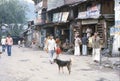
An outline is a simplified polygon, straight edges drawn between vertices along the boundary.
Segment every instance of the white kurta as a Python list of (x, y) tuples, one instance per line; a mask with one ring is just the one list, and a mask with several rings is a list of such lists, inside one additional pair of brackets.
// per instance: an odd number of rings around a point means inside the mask
[(79, 43), (81, 42), (80, 38), (76, 38), (75, 41), (74, 54), (75, 55), (80, 55), (80, 48)]
[(75, 48), (74, 55), (80, 55), (80, 47), (79, 46), (75, 46), (74, 50)]
[(93, 48), (93, 54), (92, 52), (93, 56), (92, 54), (93, 60), (95, 60), (99, 62), (100, 62), (100, 48)]

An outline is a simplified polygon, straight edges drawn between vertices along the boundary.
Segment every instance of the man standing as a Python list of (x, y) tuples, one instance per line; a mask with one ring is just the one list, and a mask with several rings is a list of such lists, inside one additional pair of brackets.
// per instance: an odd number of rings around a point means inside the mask
[(2, 36), (1, 42), (2, 46), (2, 52), (5, 52), (6, 44), (6, 40), (5, 36)]
[(53, 58), (56, 47), (56, 43), (54, 39), (53, 40), (53, 36), (50, 36), (50, 40), (49, 38), (47, 46), (48, 50), (48, 51), (50, 54), (50, 62), (52, 65), (53, 61)]
[(11, 36), (9, 35), (11, 34), (9, 34), (6, 39), (7, 50), (8, 56), (11, 56), (11, 48), (13, 44), (13, 40)]
[(88, 54), (92, 55), (92, 36), (93, 38), (92, 34), (88, 39)]
[(84, 36), (82, 38), (82, 55), (87, 55), (87, 44), (88, 40), (86, 35), (84, 33)]
[(100, 42), (100, 36), (99, 38), (98, 33), (94, 33), (94, 35), (92, 39), (92, 43), (93, 53), (92, 57), (93, 55), (93, 61), (96, 62), (100, 62), (100, 45), (101, 47)]
[(78, 35), (77, 37), (76, 35), (75, 39), (74, 44), (75, 42), (74, 50), (74, 54), (75, 56), (79, 56), (81, 54), (80, 51), (80, 46), (81, 40)]

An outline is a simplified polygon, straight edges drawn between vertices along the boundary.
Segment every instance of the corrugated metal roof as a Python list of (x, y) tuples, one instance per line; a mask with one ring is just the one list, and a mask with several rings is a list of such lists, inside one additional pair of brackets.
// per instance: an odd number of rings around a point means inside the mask
[(65, 5), (74, 4), (75, 3), (87, 1), (88, 0), (58, 0), (60, 1), (56, 0), (48, 0), (47, 4), (48, 6), (47, 11), (49, 11), (58, 7), (64, 6)]
[(64, 0), (48, 0), (48, 6), (47, 11), (51, 10), (64, 5)]

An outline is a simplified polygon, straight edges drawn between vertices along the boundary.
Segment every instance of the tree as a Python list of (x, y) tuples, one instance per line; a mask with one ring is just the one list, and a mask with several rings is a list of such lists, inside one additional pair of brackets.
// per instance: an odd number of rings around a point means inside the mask
[[(23, 31), (23, 27), (17, 25), (20, 23), (21, 24), (26, 22), (27, 21), (26, 14), (28, 11), (28, 7), (26, 3), (24, 2), (22, 2), (24, 0), (21, 0), (22, 1), (20, 2), (20, 0), (4, 0), (0, 0), (0, 37), (1, 35), (5, 35), (2, 33), (1, 32), (2, 32), (1, 27), (3, 24), (3, 23), (8, 24), (7, 31), (6, 33), (5, 33), (6, 36), (8, 32), (9, 33), (13, 36), (20, 36), (18, 35), (22, 32), (20, 31)], [(15, 26), (11, 27), (11, 24), (15, 24)]]
[(23, 26), (24, 27), (22, 24), (12, 24), (10, 25), (9, 26), (8, 33), (12, 35), (13, 36), (20, 36), (21, 32), (25, 31), (24, 30)]
[(14, 23), (24, 23), (26, 20), (27, 19), (25, 15), (26, 15), (26, 11), (28, 10), (27, 4), (26, 6), (23, 2), (22, 4), (19, 0), (0, 0), (0, 22), (3, 23), (9, 24)]

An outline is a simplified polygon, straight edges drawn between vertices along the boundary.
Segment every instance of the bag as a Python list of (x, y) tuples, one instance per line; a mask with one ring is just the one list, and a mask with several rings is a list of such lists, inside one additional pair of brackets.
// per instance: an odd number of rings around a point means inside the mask
[(61, 49), (58, 47), (57, 46), (56, 53), (56, 54), (60, 54), (61, 53)]

